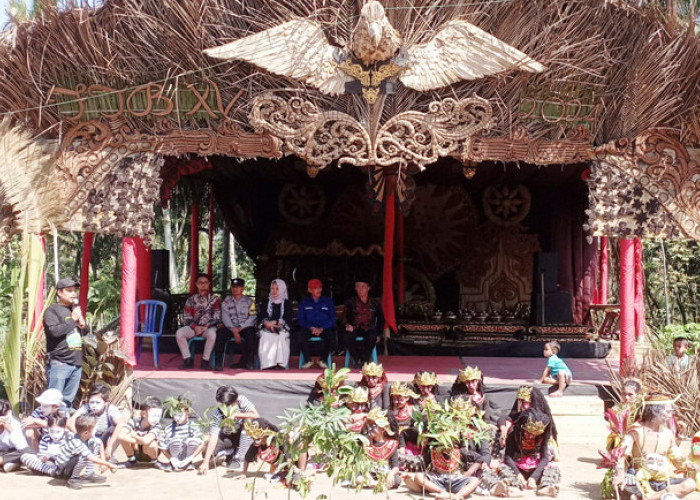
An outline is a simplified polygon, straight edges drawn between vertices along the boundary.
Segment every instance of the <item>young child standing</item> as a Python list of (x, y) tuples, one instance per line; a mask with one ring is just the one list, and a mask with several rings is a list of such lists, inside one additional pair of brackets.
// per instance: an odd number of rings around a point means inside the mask
[(667, 364), (672, 371), (676, 374), (682, 373), (690, 368), (691, 357), (686, 352), (690, 345), (690, 343), (688, 339), (684, 337), (676, 337), (673, 342), (673, 348), (674, 352), (669, 355), (667, 359)]
[(134, 465), (138, 462), (152, 462), (156, 460), (159, 454), (158, 443), (158, 439), (162, 433), (161, 420), (163, 411), (161, 401), (154, 397), (149, 397), (139, 406), (141, 407), (140, 416), (131, 419), (125, 427), (119, 439), (122, 446), (127, 456), (127, 461), (122, 464), (125, 467), (130, 467)]
[(551, 393), (550, 396), (555, 397), (559, 397), (563, 396), (565, 390), (572, 380), (572, 372), (566, 364), (558, 355), (560, 351), (560, 344), (555, 341), (551, 341), (544, 344), (544, 357), (548, 358), (546, 367), (541, 377), (537, 382), (541, 384), (543, 383), (556, 386), (557, 390)]

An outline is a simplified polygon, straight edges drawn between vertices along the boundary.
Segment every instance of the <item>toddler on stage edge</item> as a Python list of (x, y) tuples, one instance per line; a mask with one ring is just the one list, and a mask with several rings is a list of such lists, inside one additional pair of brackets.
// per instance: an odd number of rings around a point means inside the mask
[(546, 343), (544, 347), (544, 357), (548, 358), (546, 367), (541, 377), (537, 382), (556, 386), (558, 389), (550, 394), (551, 397), (562, 397), (566, 388), (572, 381), (572, 372), (566, 364), (558, 355), (561, 348), (559, 343), (555, 341), (551, 341)]

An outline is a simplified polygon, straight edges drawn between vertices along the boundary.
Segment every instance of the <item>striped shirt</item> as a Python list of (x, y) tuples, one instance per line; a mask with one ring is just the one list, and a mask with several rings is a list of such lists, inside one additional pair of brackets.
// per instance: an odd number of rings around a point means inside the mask
[(177, 424), (173, 422), (166, 426), (159, 439), (158, 445), (161, 450), (167, 450), (171, 442), (175, 440), (185, 440), (189, 438), (201, 438), (201, 431), (196, 423), (188, 420), (188, 421), (182, 424)]
[[(239, 395), (236, 403), (231, 408), (231, 415), (240, 412), (246, 413), (249, 412), (256, 411), (255, 406), (244, 395)], [(222, 431), (221, 427), (221, 423), (225, 418), (225, 416), (221, 409), (222, 408), (217, 408), (212, 417), (209, 429), (210, 436), (217, 435)], [(243, 419), (235, 419), (236, 424), (234, 428), (231, 429), (227, 428), (223, 431), (225, 434), (236, 433), (242, 428)]]
[(125, 425), (125, 429), (130, 432), (133, 432), (137, 435), (141, 437), (145, 436), (150, 433), (155, 435), (157, 439), (163, 431), (163, 429), (160, 423), (148, 427), (144, 427), (144, 425), (148, 425), (148, 420), (141, 417), (136, 417), (129, 420), (129, 422)]
[(74, 437), (72, 433), (66, 429), (64, 436), (59, 441), (55, 441), (49, 436), (48, 432), (41, 437), (38, 448), (38, 455), (53, 458), (57, 456), (68, 441)]
[(96, 456), (96, 453), (91, 450), (98, 449), (97, 446), (101, 446), (101, 442), (95, 438), (91, 438), (86, 442), (84, 442), (74, 435), (65, 440), (64, 444), (59, 451), (54, 457), (54, 462), (59, 466), (66, 464), (69, 460), (75, 456), (81, 456), (86, 458), (92, 456)]
[(74, 416), (76, 418), (83, 415), (88, 415), (96, 417), (95, 436), (99, 437), (114, 427), (115, 421), (121, 417), (121, 413), (117, 407), (111, 404), (107, 404), (104, 410), (101, 414), (97, 415), (90, 411), (88, 403), (77, 410)]

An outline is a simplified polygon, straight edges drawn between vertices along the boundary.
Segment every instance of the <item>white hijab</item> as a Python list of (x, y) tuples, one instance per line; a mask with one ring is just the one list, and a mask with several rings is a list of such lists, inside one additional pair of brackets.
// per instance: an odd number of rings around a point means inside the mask
[(272, 281), (271, 285), (272, 287), (272, 283), (276, 283), (278, 288), (278, 293), (277, 297), (273, 297), (270, 291), (269, 298), (270, 303), (279, 304), (283, 303), (288, 297), (287, 287), (285, 283), (282, 279), (276, 279)]

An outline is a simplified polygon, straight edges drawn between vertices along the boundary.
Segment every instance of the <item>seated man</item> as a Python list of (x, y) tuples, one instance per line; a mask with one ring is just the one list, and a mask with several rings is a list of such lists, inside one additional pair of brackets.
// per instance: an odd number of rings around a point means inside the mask
[(345, 331), (343, 335), (343, 342), (357, 366), (362, 366), (365, 362), (370, 362), (371, 353), (377, 342), (380, 332), (384, 325), (384, 319), (380, 301), (369, 297), (370, 286), (369, 279), (359, 278), (355, 283), (356, 296), (351, 298), (345, 303), (344, 312)]
[[(318, 279), (311, 279), (308, 283), (308, 291), (310, 295), (302, 300), (299, 305), (297, 318), (299, 326), (298, 337), (301, 351), (307, 361), (302, 368), (310, 368), (317, 364), (322, 368), (327, 368), (325, 361), (335, 346), (335, 331), (336, 313), (334, 304), (331, 298), (322, 296), (322, 282)], [(313, 344), (317, 344), (320, 351), (318, 362), (314, 363), (311, 350)], [(320, 338), (321, 342), (309, 340), (313, 337)]]
[(188, 340), (193, 337), (200, 336), (206, 338), (200, 368), (210, 370), (210, 358), (216, 339), (216, 328), (221, 316), (221, 305), (219, 299), (210, 292), (210, 285), (211, 281), (209, 275), (205, 273), (199, 273), (196, 278), (197, 293), (190, 296), (187, 300), (185, 306), (185, 325), (178, 329), (176, 333), (176, 339), (183, 358), (183, 362), (178, 369), (189, 369), (194, 367), (194, 358), (189, 349)]
[[(684, 497), (695, 490), (695, 481), (690, 478), (678, 478), (673, 476), (674, 469), (682, 466), (683, 458), (676, 444), (674, 434), (664, 424), (668, 418), (669, 398), (656, 393), (647, 398), (640, 423), (633, 425), (623, 441), (626, 455), (621, 458), (616, 468), (616, 473), (612, 480), (615, 487), (624, 485), (624, 490), (630, 494), (631, 498), (652, 500), (664, 498), (669, 493), (678, 498)], [(625, 461), (628, 459), (631, 466), (625, 475)]]
[(255, 327), (256, 317), (254, 300), (250, 297), (243, 294), (246, 282), (240, 278), (233, 278), (231, 282), (231, 295), (224, 300), (221, 306), (221, 315), (224, 326), (217, 330), (214, 350), (216, 362), (214, 371), (223, 371), (224, 357), (226, 343), (232, 338), (235, 343), (239, 345), (242, 352), (240, 360), (233, 368), (240, 368), (253, 369), (254, 365), (253, 360), (258, 348), (258, 339)]

